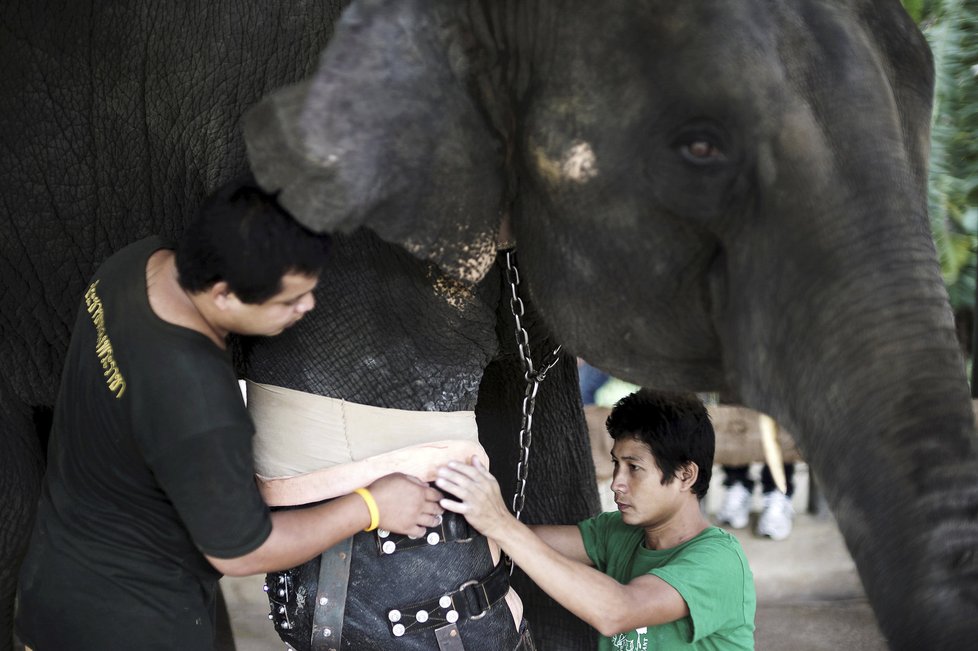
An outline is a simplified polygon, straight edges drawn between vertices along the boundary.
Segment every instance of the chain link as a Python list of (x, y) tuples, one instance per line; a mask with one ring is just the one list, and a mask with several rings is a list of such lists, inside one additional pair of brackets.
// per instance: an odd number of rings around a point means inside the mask
[(535, 370), (531, 355), (528, 331), (523, 327), (522, 319), (525, 314), (524, 304), (518, 294), (520, 279), (515, 257), (515, 249), (507, 249), (505, 253), (507, 278), (511, 294), (510, 303), (511, 311), (515, 319), (515, 328), (517, 347), (523, 368), (526, 385), (522, 405), (522, 418), (519, 436), (520, 454), (517, 466), (517, 481), (512, 503), (512, 510), (516, 518), (520, 520), (525, 501), (525, 493), (532, 436), (533, 411), (540, 384), (544, 381), (546, 375), (559, 360), (559, 354), (561, 349), (559, 345), (541, 361), (539, 370)]

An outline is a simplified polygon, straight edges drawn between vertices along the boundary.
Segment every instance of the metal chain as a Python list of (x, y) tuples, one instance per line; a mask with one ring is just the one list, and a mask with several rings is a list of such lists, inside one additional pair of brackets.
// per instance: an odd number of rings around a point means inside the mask
[(520, 446), (520, 455), (517, 467), (517, 482), (512, 503), (512, 509), (515, 516), (519, 521), (524, 507), (530, 448), (532, 441), (532, 418), (539, 386), (544, 380), (547, 374), (559, 360), (559, 353), (561, 349), (559, 345), (541, 361), (539, 371), (535, 370), (531, 355), (528, 332), (523, 325), (524, 305), (518, 294), (520, 280), (515, 257), (515, 249), (509, 249), (505, 252), (507, 278), (511, 293), (510, 303), (511, 311), (515, 319), (517, 348), (523, 366), (526, 385), (522, 406), (522, 418), (519, 436)]

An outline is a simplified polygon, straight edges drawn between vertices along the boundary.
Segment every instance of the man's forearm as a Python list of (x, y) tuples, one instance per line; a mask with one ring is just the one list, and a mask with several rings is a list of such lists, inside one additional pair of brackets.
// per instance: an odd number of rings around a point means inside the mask
[(358, 495), (345, 495), (320, 506), (284, 511), (272, 512), (272, 532), (262, 545), (248, 554), (234, 559), (223, 559), (207, 558), (219, 571), (230, 576), (243, 576), (287, 569), (304, 563), (346, 538), (351, 536), (370, 525), (370, 514), (362, 498)]
[(525, 525), (512, 518), (490, 535), (536, 584), (563, 606), (604, 634), (608, 634), (619, 619), (623, 609), (627, 609), (628, 601), (625, 587), (619, 582), (595, 569), (561, 554), (538, 537)]
[(499, 544), (535, 583), (563, 606), (607, 636), (630, 629), (673, 621), (688, 614), (686, 603), (677, 590), (657, 576), (646, 574), (634, 578), (625, 585), (589, 566), (590, 560), (577, 527), (551, 525), (540, 529), (546, 540), (540, 538), (528, 527), (515, 519), (503, 503), (497, 480), (476, 459), (471, 465), (452, 463), (438, 470), (437, 486), (459, 499), (441, 499), (443, 508), (465, 515), (471, 525)]
[(580, 530), (576, 525), (564, 525), (539, 524), (535, 525), (527, 525), (530, 530), (547, 545), (565, 557), (582, 563), (588, 566), (593, 566), (593, 562), (588, 555), (584, 546)]

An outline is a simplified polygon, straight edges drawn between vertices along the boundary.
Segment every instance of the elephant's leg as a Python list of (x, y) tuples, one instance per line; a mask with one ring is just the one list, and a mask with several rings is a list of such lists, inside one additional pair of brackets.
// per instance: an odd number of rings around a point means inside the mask
[[(600, 510), (596, 489), (594, 466), (580, 406), (575, 359), (565, 355), (540, 387), (533, 416), (532, 437), (524, 510), (521, 519), (528, 524), (574, 524), (595, 514)], [(484, 439), (487, 451), (494, 460), (493, 473), (499, 482), (508, 507), (515, 491), (523, 393), (522, 372), (518, 372), (518, 359), (494, 362), (485, 372), (478, 409), (480, 433), (489, 430), (499, 434), (494, 440)], [(523, 600), (527, 620), (539, 649), (583, 650), (597, 648), (594, 629), (570, 613), (536, 586), (520, 569), (513, 574), (513, 585)]]
[(0, 651), (11, 651), (13, 642), (12, 626), (17, 578), (20, 565), (26, 551), (36, 507), (44, 465), (43, 455), (33, 410), (12, 396), (8, 388), (0, 386), (0, 477), (0, 577)]
[[(547, 374), (539, 389), (532, 418), (531, 443), (523, 520), (529, 523), (574, 524), (600, 511), (593, 461), (580, 398), (576, 359), (569, 355), (562, 355), (560, 361)], [(509, 501), (514, 492), (519, 454), (519, 437), (525, 388), (524, 371), (515, 343), (515, 322), (507, 300), (500, 302), (497, 318), (497, 333), (501, 343), (501, 354), (484, 370), (476, 411), (481, 440), (493, 461), (492, 471), (499, 482), (505, 498)], [(597, 643), (594, 630), (551, 599), (519, 570), (514, 573), (514, 586), (523, 599), (527, 619), (538, 647), (542, 649), (594, 649)], [(530, 303), (524, 295), (527, 312), (524, 324), (528, 329), (534, 367), (556, 344), (534, 316)]]

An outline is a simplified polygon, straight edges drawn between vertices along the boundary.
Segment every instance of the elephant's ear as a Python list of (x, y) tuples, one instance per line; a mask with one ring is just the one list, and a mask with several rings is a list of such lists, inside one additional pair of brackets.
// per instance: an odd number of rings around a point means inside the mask
[(280, 202), (309, 228), (319, 231), (349, 231), (365, 225), (386, 240), (402, 245), (418, 257), (433, 261), (447, 273), (463, 280), (479, 280), (492, 264), (503, 199), (503, 140), (489, 123), (491, 111), (470, 90), (484, 88), (490, 58), (480, 46), (462, 3), (452, 0), (358, 0), (345, 11), (313, 77), (270, 94), (245, 115), (244, 126), (250, 164), (261, 185), (279, 193)]

